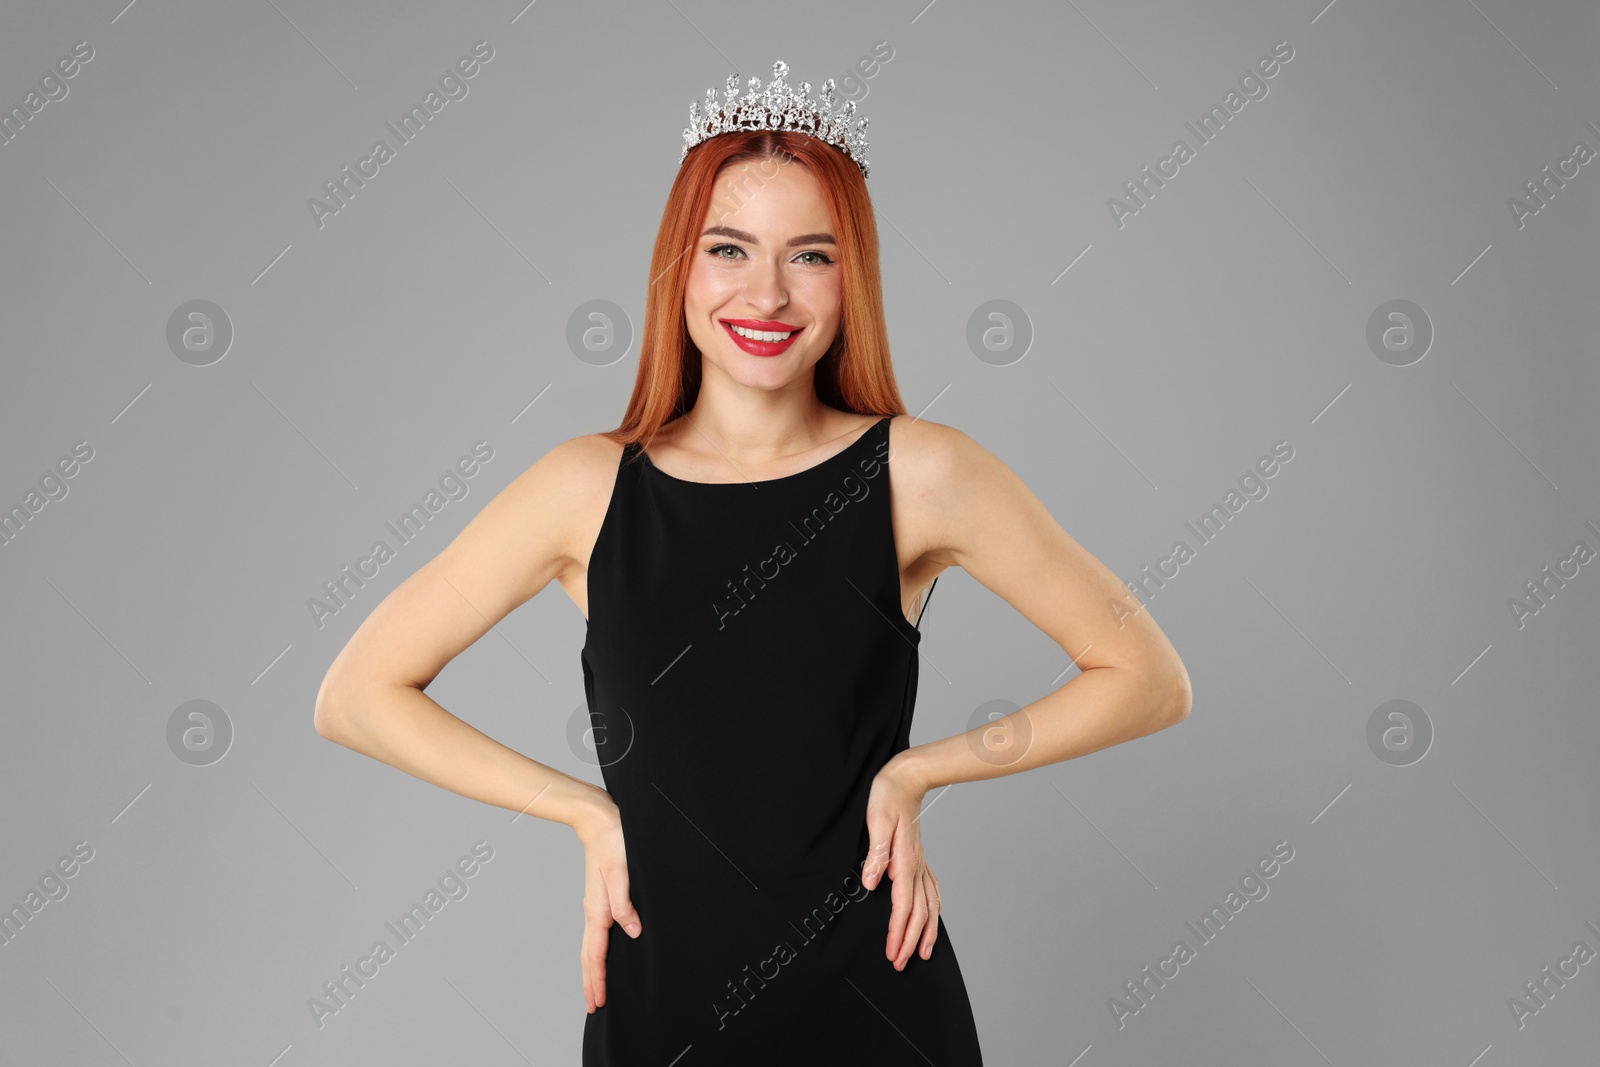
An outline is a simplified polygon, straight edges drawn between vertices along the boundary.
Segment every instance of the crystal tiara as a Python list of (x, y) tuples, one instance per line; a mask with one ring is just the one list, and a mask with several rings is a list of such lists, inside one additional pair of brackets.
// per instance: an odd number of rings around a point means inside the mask
[(820, 108), (809, 99), (811, 84), (803, 81), (797, 90), (786, 83), (787, 64), (780, 60), (773, 64), (774, 77), (762, 91), (758, 77), (748, 79), (748, 93), (739, 99), (739, 74), (729, 74), (721, 103), (717, 101), (715, 87), (707, 88), (703, 112), (699, 101), (690, 103), (690, 125), (683, 130), (684, 145), (680, 157), (680, 166), (693, 146), (720, 134), (749, 130), (797, 131), (832, 144), (857, 163), (865, 180), (869, 172), (866, 131), (869, 120), (863, 116), (851, 123), (857, 106), (855, 99), (845, 101), (842, 108), (835, 112), (834, 81), (830, 78), (822, 84)]

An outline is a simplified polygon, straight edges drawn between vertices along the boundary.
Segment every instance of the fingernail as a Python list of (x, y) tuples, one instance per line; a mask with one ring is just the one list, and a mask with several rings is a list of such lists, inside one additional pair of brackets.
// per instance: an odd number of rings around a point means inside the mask
[(629, 935), (636, 938), (639, 936), (641, 928), (639, 923), (635, 922), (626, 925), (625, 928)]

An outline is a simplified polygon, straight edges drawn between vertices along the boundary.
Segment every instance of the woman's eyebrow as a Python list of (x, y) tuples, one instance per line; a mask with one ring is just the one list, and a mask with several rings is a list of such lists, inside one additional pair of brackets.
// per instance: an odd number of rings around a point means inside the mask
[[(721, 235), (748, 243), (759, 245), (759, 241), (754, 235), (730, 226), (718, 225), (705, 230), (701, 236)], [(820, 243), (837, 244), (833, 235), (824, 232), (796, 236), (787, 242), (787, 246), (792, 247), (805, 244), (815, 244)]]

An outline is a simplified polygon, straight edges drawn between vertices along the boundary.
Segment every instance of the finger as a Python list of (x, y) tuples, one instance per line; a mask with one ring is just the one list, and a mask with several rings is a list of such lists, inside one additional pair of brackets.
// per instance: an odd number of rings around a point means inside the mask
[(929, 885), (929, 914), (924, 931), (920, 948), (922, 958), (929, 959), (938, 934), (939, 925), (938, 920), (941, 908), (941, 903), (937, 880), (930, 871), (926, 872)]
[(580, 957), (587, 1010), (591, 1015), (597, 1006), (595, 1000), (594, 982), (589, 960), (589, 938), (587, 927), (580, 950)]
[(915, 832), (902, 823), (896, 825), (892, 837), (886, 870), (892, 881), (891, 895), (892, 905), (886, 956), (892, 963), (900, 954), (914, 902), (917, 870), (921, 865), (915, 846)]
[(617, 862), (600, 871), (600, 885), (605, 886), (606, 903), (611, 917), (622, 926), (622, 932), (631, 937), (638, 937), (643, 928), (643, 923), (634, 907), (634, 902), (630, 896), (626, 862)]
[(590, 940), (590, 967), (595, 994), (595, 1007), (603, 1006), (606, 998), (606, 986), (605, 963), (609, 941), (609, 928), (597, 926)]
[(897, 958), (906, 933), (906, 927), (911, 914), (915, 891), (914, 886), (916, 879), (897, 875), (891, 881), (891, 897), (892, 905), (886, 949), (886, 957), (893, 962)]
[(874, 831), (869, 825), (870, 840), (868, 852), (863, 864), (862, 883), (870, 890), (876, 888), (888, 865), (891, 851), (887, 832)]
[(911, 879), (913, 884), (912, 905), (903, 941), (896, 953), (896, 970), (903, 970), (918, 942), (923, 931), (928, 911), (923, 880), (920, 876)]
[(590, 983), (586, 958), (586, 953), (581, 947), (580, 952), (580, 964), (587, 1012), (593, 1015), (594, 1007), (592, 988)]
[(635, 938), (639, 937), (642, 931), (642, 921), (631, 900), (629, 879), (625, 866), (618, 865), (609, 869), (604, 878), (604, 883), (609, 901), (611, 917), (620, 924), (629, 936)]

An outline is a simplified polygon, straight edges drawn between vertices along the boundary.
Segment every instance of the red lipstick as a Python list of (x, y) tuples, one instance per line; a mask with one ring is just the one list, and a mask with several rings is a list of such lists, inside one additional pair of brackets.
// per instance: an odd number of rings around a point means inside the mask
[[(776, 321), (766, 320), (722, 319), (721, 323), (728, 334), (743, 351), (756, 356), (776, 356), (786, 351), (796, 339), (803, 328)], [(744, 336), (733, 330), (734, 325), (748, 330), (780, 333), (788, 331), (789, 337), (775, 342), (760, 340)]]

